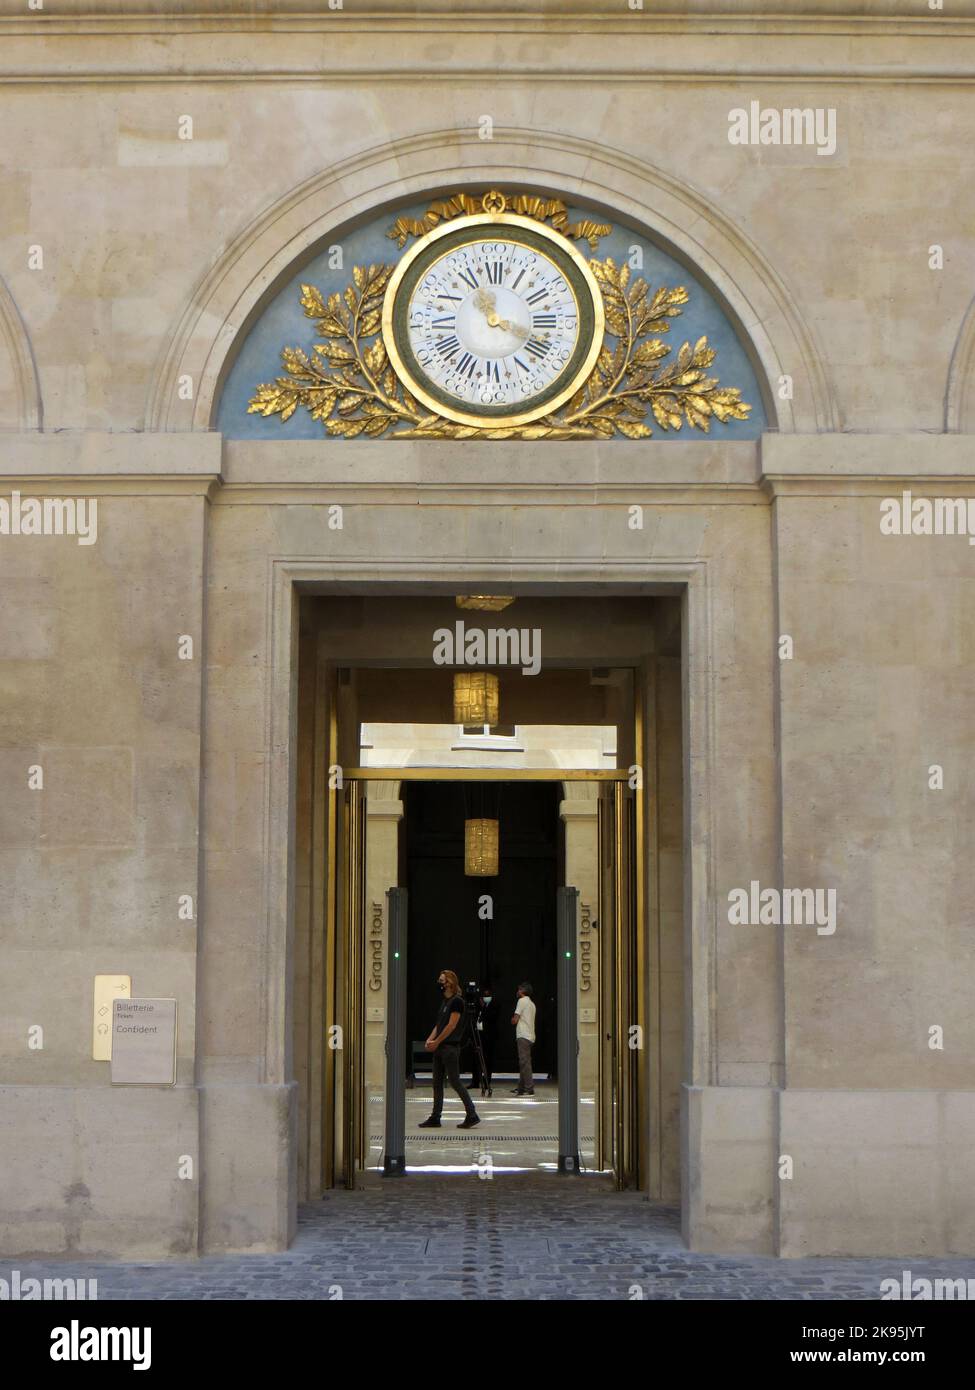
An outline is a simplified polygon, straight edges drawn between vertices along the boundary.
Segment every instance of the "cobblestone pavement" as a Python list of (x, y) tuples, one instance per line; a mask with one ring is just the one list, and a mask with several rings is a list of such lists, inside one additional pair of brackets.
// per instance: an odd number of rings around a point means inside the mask
[(473, 1176), (448, 1178), (425, 1176), (393, 1181), (356, 1193), (336, 1192), (300, 1210), (297, 1238), (287, 1253), (205, 1258), (168, 1262), (0, 1261), (0, 1274), (7, 1279), (15, 1266), (22, 1277), (97, 1277), (99, 1299), (383, 1299), (388, 1300), (629, 1299), (638, 1285), (647, 1299), (792, 1300), (879, 1298), (880, 1280), (909, 1268), (914, 1276), (975, 1278), (975, 1260), (809, 1258), (801, 1260), (693, 1254), (682, 1245), (678, 1209), (627, 1193), (616, 1193), (599, 1178), (508, 1178), (482, 1181)]

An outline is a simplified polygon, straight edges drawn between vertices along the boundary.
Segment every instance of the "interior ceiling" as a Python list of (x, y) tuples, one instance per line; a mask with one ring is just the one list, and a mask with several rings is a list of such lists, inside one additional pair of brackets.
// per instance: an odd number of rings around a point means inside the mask
[[(544, 671), (529, 679), (515, 672), (499, 673), (501, 717), (504, 724), (615, 724), (616, 712), (607, 693), (616, 687), (592, 683), (588, 669)], [(453, 672), (447, 668), (399, 669), (392, 680), (387, 669), (363, 667), (354, 672), (358, 718), (364, 722), (453, 723)]]
[(465, 631), (491, 629), (529, 629), (536, 633), (544, 668), (634, 667), (656, 648), (656, 631), (670, 631), (679, 620), (680, 604), (676, 598), (577, 595), (555, 598), (524, 594), (500, 614), (458, 609), (453, 592), (442, 596), (398, 594), (394, 596), (343, 595), (308, 599), (303, 620), (318, 631), (325, 659), (350, 666), (432, 666), (437, 633), (445, 629), (453, 634), (460, 623)]

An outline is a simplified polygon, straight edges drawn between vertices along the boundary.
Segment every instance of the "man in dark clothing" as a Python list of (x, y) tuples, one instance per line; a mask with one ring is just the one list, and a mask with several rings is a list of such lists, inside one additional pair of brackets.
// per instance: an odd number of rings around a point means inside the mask
[(456, 972), (445, 970), (438, 976), (438, 987), (444, 997), (433, 1029), (426, 1042), (427, 1050), (433, 1053), (433, 1109), (430, 1117), (417, 1127), (424, 1128), (440, 1127), (444, 1093), (444, 1073), (464, 1105), (465, 1119), (456, 1127), (468, 1129), (481, 1123), (470, 1096), (460, 1079), (459, 1068), (459, 1054), (463, 1038), (466, 1009)]
[[(484, 984), (480, 995), (478, 1015), (476, 1025), (483, 1050), (485, 1065), (485, 1073), (483, 1084), (487, 1090), (491, 1088), (498, 1029), (498, 1009), (490, 984)], [(472, 1089), (479, 1088), (482, 1084), (480, 1064), (476, 1048), (473, 1055), (472, 1072)]]

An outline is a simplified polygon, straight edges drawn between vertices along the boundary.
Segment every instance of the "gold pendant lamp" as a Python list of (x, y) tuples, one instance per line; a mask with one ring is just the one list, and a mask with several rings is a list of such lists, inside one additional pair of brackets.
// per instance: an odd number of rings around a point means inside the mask
[(465, 790), (464, 853), (464, 876), (484, 878), (498, 876), (500, 855), (500, 812), (501, 786), (480, 783)]
[(466, 595), (454, 597), (457, 607), (464, 610), (498, 612), (502, 611), (515, 601), (513, 595)]
[(499, 710), (499, 681), (497, 676), (484, 672), (455, 673), (453, 680), (454, 722), (464, 727), (496, 726), (500, 723)]
[(465, 876), (486, 877), (496, 877), (499, 871), (499, 823), (498, 819), (478, 818), (465, 820)]

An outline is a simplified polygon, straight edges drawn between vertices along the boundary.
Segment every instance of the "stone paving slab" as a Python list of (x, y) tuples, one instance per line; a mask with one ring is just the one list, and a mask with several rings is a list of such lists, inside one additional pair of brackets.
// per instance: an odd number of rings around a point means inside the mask
[(99, 1300), (330, 1300), (628, 1300), (637, 1288), (650, 1300), (855, 1300), (879, 1298), (881, 1280), (910, 1269), (914, 1277), (975, 1279), (975, 1259), (780, 1259), (762, 1256), (721, 1256), (689, 1252), (681, 1242), (679, 1208), (614, 1191), (599, 1179), (552, 1177), (541, 1178), (406, 1178), (353, 1193), (335, 1192), (300, 1209), (297, 1236), (289, 1251), (264, 1255), (206, 1256), (184, 1261), (0, 1260), (0, 1277), (18, 1268), (21, 1278), (97, 1278)]

